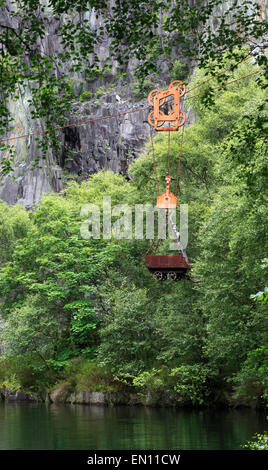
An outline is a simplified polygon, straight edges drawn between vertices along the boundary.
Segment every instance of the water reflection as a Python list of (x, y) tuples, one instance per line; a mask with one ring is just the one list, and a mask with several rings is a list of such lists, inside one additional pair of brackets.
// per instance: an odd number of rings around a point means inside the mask
[(137, 407), (113, 407), (74, 405), (0, 403), (0, 449), (40, 449), (57, 449), (112, 450), (131, 449), (135, 450), (150, 449), (176, 450), (199, 449), (219, 450), (238, 449), (257, 432), (264, 432), (267, 423), (265, 412), (250, 410), (190, 410), (160, 409)]

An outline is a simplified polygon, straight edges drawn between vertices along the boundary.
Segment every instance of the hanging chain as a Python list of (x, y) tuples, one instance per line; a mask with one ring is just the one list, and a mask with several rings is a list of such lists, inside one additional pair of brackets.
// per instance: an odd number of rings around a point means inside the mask
[(157, 172), (157, 168), (155, 154), (153, 141), (152, 130), (150, 126), (150, 135), (152, 148), (153, 158), (154, 162), (155, 174), (157, 189), (157, 197), (159, 194), (159, 184)]
[(168, 131), (168, 175), (170, 175), (170, 131)]
[[(179, 187), (179, 183), (180, 165), (182, 152), (182, 148), (184, 133), (184, 124), (182, 128), (182, 129), (180, 145), (179, 158), (178, 164), (177, 177), (176, 188), (175, 193), (176, 197), (178, 192)], [(179, 194), (180, 196), (182, 195), (180, 194)]]
[(156, 235), (153, 240), (151, 244), (146, 253), (146, 255), (149, 254), (153, 247), (155, 243), (157, 236), (158, 235)]

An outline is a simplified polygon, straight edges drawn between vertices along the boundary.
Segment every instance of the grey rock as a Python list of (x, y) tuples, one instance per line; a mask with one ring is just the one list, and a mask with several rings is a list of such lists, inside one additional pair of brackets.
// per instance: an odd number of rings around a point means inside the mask
[(133, 393), (129, 394), (130, 393), (114, 392), (102, 392), (84, 391), (79, 392), (74, 392), (70, 394), (67, 398), (65, 402), (75, 404), (100, 405), (105, 405), (103, 406), (112, 405), (136, 405), (141, 404), (141, 399), (137, 395)]
[(53, 403), (65, 403), (70, 393), (69, 387), (65, 385), (60, 385), (62, 386), (57, 386), (49, 395), (49, 400)]
[(2, 398), (3, 399), (8, 402), (19, 402), (24, 401), (31, 402), (35, 402), (39, 401), (38, 397), (36, 394), (10, 389), (9, 387), (3, 386), (0, 389), (0, 394)]

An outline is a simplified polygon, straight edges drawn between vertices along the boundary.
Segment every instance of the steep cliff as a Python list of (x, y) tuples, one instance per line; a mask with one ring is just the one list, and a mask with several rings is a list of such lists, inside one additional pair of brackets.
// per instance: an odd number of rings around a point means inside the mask
[[(148, 124), (144, 124), (147, 118), (146, 110), (124, 115), (76, 127), (66, 128), (58, 132), (61, 142), (61, 150), (56, 153), (49, 149), (46, 154), (46, 159), (42, 160), (38, 168), (33, 168), (33, 162), (40, 153), (36, 139), (32, 136), (14, 140), (10, 142), (16, 156), (13, 163), (14, 172), (7, 176), (2, 176), (0, 182), (0, 198), (11, 204), (18, 202), (30, 208), (38, 201), (43, 193), (62, 190), (65, 180), (71, 177), (85, 178), (90, 174), (103, 168), (126, 174), (129, 164), (135, 159), (148, 137), (149, 129)], [(133, 69), (134, 63), (130, 60), (123, 76), (118, 73), (118, 64), (113, 60), (111, 71), (100, 78), (88, 79), (85, 73), (72, 73), (69, 77), (69, 83), (73, 93), (71, 110), (67, 115), (67, 120), (72, 123), (81, 122), (97, 117), (123, 113), (129, 109), (138, 108), (148, 104), (145, 100), (135, 97)], [(32, 83), (26, 83), (19, 87), (19, 98), (15, 101), (10, 100), (9, 109), (14, 119), (12, 137), (46, 130), (45, 119), (32, 119), (29, 104), (32, 92)], [(45, 38), (40, 45), (40, 50), (47, 56), (62, 52), (62, 47), (58, 33), (58, 21), (51, 17), (47, 27)], [(101, 67), (109, 53), (110, 40), (105, 36), (101, 44), (95, 51), (99, 58)], [(97, 30), (101, 25), (101, 19), (97, 20), (94, 8), (78, 20), (89, 20), (92, 29)], [(12, 17), (6, 13), (5, 23), (14, 26)], [(1, 156), (8, 157), (8, 150)], [(60, 73), (66, 72), (63, 67)]]

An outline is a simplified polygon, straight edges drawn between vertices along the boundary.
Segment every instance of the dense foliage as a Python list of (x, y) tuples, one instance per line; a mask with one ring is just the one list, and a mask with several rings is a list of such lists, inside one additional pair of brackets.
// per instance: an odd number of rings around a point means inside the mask
[(268, 450), (268, 436), (266, 431), (265, 433), (261, 434), (257, 434), (255, 435), (253, 440), (248, 442), (244, 447), (245, 449), (252, 450)]
[[(267, 372), (267, 302), (257, 300), (265, 297), (268, 265), (265, 256), (267, 249), (267, 134), (268, 112), (265, 90), (253, 76), (218, 91), (215, 97), (215, 104), (208, 108), (200, 95), (191, 102), (198, 119), (185, 130), (180, 182), (180, 202), (189, 206), (189, 242), (187, 251), (193, 262), (193, 276), (200, 280), (198, 284), (187, 281), (158, 283), (144, 267), (144, 257), (149, 240), (92, 238), (81, 237), (81, 224), (85, 224), (85, 203), (99, 206), (101, 226), (104, 195), (111, 197), (112, 206), (123, 203), (133, 208), (138, 203), (155, 203), (155, 189), (153, 157), (149, 147), (130, 169), (131, 179), (127, 180), (122, 176), (102, 171), (81, 183), (72, 182), (62, 193), (45, 196), (33, 212), (27, 213), (19, 205), (9, 209), (1, 204), (1, 237), (6, 244), (1, 257), (2, 266), (0, 280), (2, 317), (6, 323), (1, 336), (5, 346), (1, 375), (3, 380), (10, 380), (27, 388), (40, 389), (51, 386), (58, 381), (67, 381), (72, 388), (107, 389), (113, 382), (132, 387), (144, 396), (148, 392), (159, 397), (166, 395), (180, 403), (204, 404), (213, 403), (264, 403), (268, 395)], [(154, 139), (159, 175), (164, 175), (167, 167), (167, 136), (161, 133)], [(172, 133), (170, 145), (171, 173), (175, 177), (179, 152), (179, 135)], [(258, 66), (246, 61), (232, 75), (238, 77), (254, 71)], [(192, 82), (193, 86), (204, 78), (204, 71), (196, 69)], [(225, 56), (223, 67), (231, 63)], [(119, 218), (113, 215), (112, 223)]]

